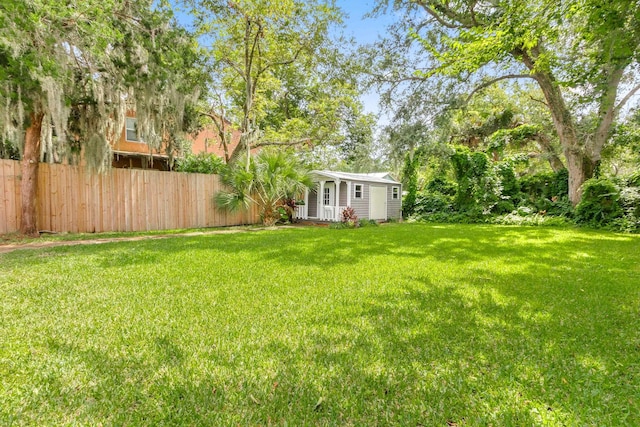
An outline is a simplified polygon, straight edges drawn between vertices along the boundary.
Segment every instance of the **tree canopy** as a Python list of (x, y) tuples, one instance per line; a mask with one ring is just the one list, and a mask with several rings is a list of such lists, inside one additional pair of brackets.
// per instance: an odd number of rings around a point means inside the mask
[[(570, 177), (570, 198), (575, 205), (580, 199), (580, 185), (593, 175), (600, 162), (602, 150), (609, 138), (612, 124), (622, 108), (639, 89), (637, 73), (640, 38), (640, 6), (634, 1), (603, 2), (595, 0), (540, 1), (507, 1), (379, 0), (378, 11), (390, 8), (404, 15), (395, 28), (397, 37), (382, 44), (383, 54), (378, 56), (378, 80), (394, 88), (401, 82), (411, 82), (414, 86), (430, 80), (439, 80), (441, 86), (452, 87), (457, 84), (457, 91), (472, 95), (496, 82), (508, 79), (531, 79), (539, 86), (561, 145)], [(393, 57), (394, 53), (405, 53), (400, 60)]]
[(310, 148), (330, 144), (336, 145), (362, 134), (362, 126), (349, 126), (348, 122), (363, 124), (358, 84), (349, 59), (334, 36), (330, 36), (330, 29), (341, 25), (342, 13), (333, 2), (292, 0), (278, 2), (264, 1), (192, 1), (186, 2), (192, 7), (197, 31), (206, 42), (213, 80), (211, 87), (213, 93), (206, 114), (216, 121), (216, 117), (228, 117), (239, 124), (243, 137), (234, 152), (227, 154), (230, 161), (256, 147), (272, 145), (279, 146), (305, 145)]
[(35, 234), (35, 179), (38, 161), (82, 150), (88, 164), (99, 169), (110, 163), (110, 143), (122, 132), (127, 111), (135, 111), (139, 134), (153, 149), (169, 143), (168, 152), (179, 140), (185, 106), (198, 97), (200, 79), (194, 39), (184, 30), (176, 26), (168, 3), (148, 0), (132, 2), (86, 0), (80, 1), (64, 1), (8, 0), (0, 7), (0, 129), (3, 137), (18, 143), (22, 152), (23, 233)]

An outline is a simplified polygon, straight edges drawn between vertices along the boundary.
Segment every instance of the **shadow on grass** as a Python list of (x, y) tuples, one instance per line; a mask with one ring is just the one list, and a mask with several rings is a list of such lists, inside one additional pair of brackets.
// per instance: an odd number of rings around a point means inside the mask
[[(251, 259), (243, 268), (295, 272), (353, 268), (362, 276), (375, 273), (354, 268), (368, 259), (393, 259), (389, 267), (394, 283), (375, 283), (361, 295), (353, 293), (337, 298), (345, 284), (315, 291), (321, 301), (307, 318), (299, 313), (310, 300), (297, 296), (291, 322), (282, 323), (285, 313), (272, 319), (267, 312), (239, 306), (248, 313), (236, 337), (223, 331), (225, 324), (206, 320), (215, 316), (214, 307), (201, 314), (205, 326), (185, 325), (180, 336), (174, 331), (150, 331), (137, 342), (141, 349), (113, 344), (107, 348), (75, 345), (69, 340), (49, 339), (46, 351), (51, 360), (34, 380), (41, 393), (26, 392), (24, 413), (65, 416), (60, 423), (184, 425), (274, 424), (317, 425), (530, 425), (639, 424), (640, 356), (639, 294), (637, 290), (639, 239), (584, 231), (568, 234), (552, 229), (492, 227), (455, 227), (401, 226), (353, 230), (299, 230), (114, 244), (80, 249), (102, 269), (168, 264), (176, 254), (188, 255), (188, 261)], [(254, 299), (268, 307), (274, 290), (266, 286)], [(445, 267), (440, 272), (420, 269), (423, 260)], [(44, 261), (32, 254), (19, 262), (27, 267)], [(57, 248), (50, 253), (77, 253), (79, 248)], [(500, 264), (519, 268), (495, 268)]]

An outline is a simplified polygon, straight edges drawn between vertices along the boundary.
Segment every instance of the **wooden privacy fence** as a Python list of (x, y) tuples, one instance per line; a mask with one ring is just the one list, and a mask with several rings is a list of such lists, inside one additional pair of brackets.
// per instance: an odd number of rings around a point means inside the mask
[[(37, 219), (38, 229), (59, 232), (75, 232), (140, 231), (252, 224), (260, 221), (256, 205), (246, 212), (230, 213), (217, 209), (213, 202), (214, 195), (223, 188), (217, 175), (191, 174), (150, 170), (112, 169), (104, 174), (95, 174), (87, 172), (84, 167), (41, 163), (38, 175)], [(21, 216), (20, 181), (21, 177), (20, 162), (11, 160), (0, 160), (0, 234), (19, 231)]]

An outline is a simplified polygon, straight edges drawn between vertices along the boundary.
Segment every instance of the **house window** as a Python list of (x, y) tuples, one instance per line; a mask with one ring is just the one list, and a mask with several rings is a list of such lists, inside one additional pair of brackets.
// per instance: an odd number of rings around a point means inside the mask
[(137, 142), (141, 142), (141, 141), (138, 136), (137, 129), (137, 119), (133, 118), (126, 118), (126, 140), (129, 141)]
[(330, 188), (325, 187), (324, 189), (323, 198), (323, 204), (326, 205), (330, 205)]
[(354, 187), (354, 198), (357, 199), (362, 199), (363, 197), (363, 185), (361, 184), (355, 184)]
[(399, 187), (392, 187), (392, 199), (395, 200), (399, 199)]

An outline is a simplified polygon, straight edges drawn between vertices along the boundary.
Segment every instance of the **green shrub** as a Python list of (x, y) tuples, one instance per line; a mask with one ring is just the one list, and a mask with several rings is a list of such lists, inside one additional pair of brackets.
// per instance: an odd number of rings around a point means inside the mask
[(345, 223), (341, 222), (331, 222), (329, 225), (329, 229), (344, 229), (349, 228)]
[(445, 178), (439, 176), (434, 178), (426, 185), (425, 190), (430, 193), (439, 193), (444, 195), (453, 196), (455, 195), (457, 190), (457, 186), (455, 182), (451, 182)]
[(409, 218), (409, 222), (447, 223), (462, 224), (487, 223), (491, 217), (485, 214), (479, 208), (462, 212), (437, 212), (420, 215), (415, 215)]
[(568, 196), (569, 187), (568, 178), (568, 169), (563, 169), (553, 174), (554, 176), (551, 186), (552, 197), (563, 197)]
[(521, 191), (528, 196), (529, 200), (549, 199), (566, 197), (568, 194), (568, 171), (564, 169), (558, 172), (541, 173), (530, 175), (524, 175), (519, 180), (519, 186)]
[(620, 198), (619, 200), (623, 211), (623, 215), (612, 222), (612, 226), (615, 230), (630, 233), (640, 233), (640, 188), (637, 186), (629, 186), (623, 188), (620, 192)]
[(364, 218), (359, 220), (359, 227), (378, 226), (379, 226), (379, 224), (376, 220), (368, 219), (364, 219)]
[(549, 205), (545, 208), (547, 215), (560, 216), (570, 218), (574, 217), (574, 208), (567, 195), (562, 197), (555, 197), (550, 201)]
[(564, 226), (573, 224), (569, 219), (562, 217), (543, 215), (536, 213), (531, 215), (523, 216), (516, 213), (512, 213), (505, 215), (497, 216), (492, 219), (492, 223), (496, 224), (507, 225), (545, 226)]
[(640, 171), (638, 171), (634, 173), (627, 179), (627, 185), (629, 186), (636, 187), (640, 187)]
[(452, 155), (451, 159), (457, 183), (457, 189), (454, 206), (460, 212), (468, 212), (471, 217), (476, 217), (475, 211), (479, 210), (483, 215), (489, 212), (500, 199), (501, 190), (500, 185), (500, 180), (493, 168), (487, 155), (482, 152), (471, 152), (467, 147), (458, 147), (455, 154)]
[(214, 154), (201, 153), (197, 155), (190, 154), (183, 158), (177, 160), (175, 170), (179, 172), (210, 174), (219, 174), (225, 166), (223, 159)]
[(492, 208), (492, 213), (500, 215), (510, 213), (514, 211), (515, 207), (514, 203), (510, 200), (501, 200)]
[(519, 183), (514, 170), (510, 162), (500, 162), (496, 167), (496, 173), (500, 180), (501, 186), (502, 187), (501, 194), (504, 199), (508, 198), (514, 204), (518, 202), (521, 198), (520, 184)]
[(403, 174), (403, 183), (406, 194), (404, 196), (402, 202), (402, 212), (403, 218), (413, 214), (415, 208), (418, 189), (418, 168), (419, 168), (422, 156), (417, 152), (415, 153), (406, 153), (405, 160), (402, 176)]
[(421, 216), (433, 213), (448, 213), (452, 212), (453, 201), (452, 197), (439, 193), (422, 193), (417, 197), (414, 211), (416, 215)]
[(581, 201), (576, 207), (575, 213), (576, 221), (581, 224), (599, 227), (610, 224), (613, 220), (621, 216), (623, 212), (619, 202), (620, 192), (612, 182), (604, 178), (593, 178), (586, 181), (582, 187), (582, 197)]

